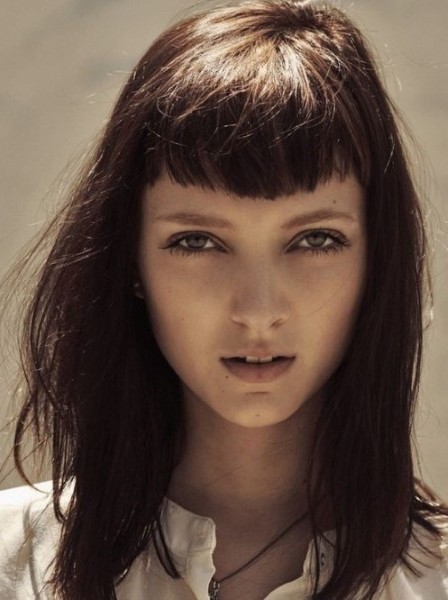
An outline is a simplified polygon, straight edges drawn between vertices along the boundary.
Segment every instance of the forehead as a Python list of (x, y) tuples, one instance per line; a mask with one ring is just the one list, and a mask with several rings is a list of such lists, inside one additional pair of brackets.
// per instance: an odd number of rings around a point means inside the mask
[(263, 218), (270, 219), (277, 216), (285, 219), (291, 216), (312, 212), (322, 216), (343, 218), (343, 215), (351, 215), (354, 219), (359, 220), (364, 211), (364, 190), (356, 178), (350, 175), (343, 179), (336, 175), (326, 182), (317, 185), (314, 191), (299, 190), (287, 196), (280, 196), (272, 200), (263, 198), (241, 197), (230, 194), (223, 190), (212, 190), (193, 185), (183, 186), (171, 180), (167, 174), (163, 174), (154, 185), (146, 186), (142, 192), (143, 214), (152, 221), (163, 221), (175, 216), (184, 216), (184, 221), (188, 221), (188, 213), (190, 213), (190, 223), (194, 225), (194, 213), (220, 215), (213, 224), (218, 227), (231, 227), (234, 220)]

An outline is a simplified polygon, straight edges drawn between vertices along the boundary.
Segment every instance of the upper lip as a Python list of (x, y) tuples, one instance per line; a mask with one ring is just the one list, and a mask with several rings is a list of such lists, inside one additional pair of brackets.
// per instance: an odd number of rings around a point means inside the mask
[(256, 349), (243, 349), (237, 351), (233, 354), (228, 356), (223, 357), (224, 360), (227, 359), (239, 357), (247, 357), (247, 356), (259, 358), (276, 357), (280, 356), (288, 358), (292, 358), (295, 356), (292, 354), (287, 352), (274, 350), (265, 351), (261, 351)]

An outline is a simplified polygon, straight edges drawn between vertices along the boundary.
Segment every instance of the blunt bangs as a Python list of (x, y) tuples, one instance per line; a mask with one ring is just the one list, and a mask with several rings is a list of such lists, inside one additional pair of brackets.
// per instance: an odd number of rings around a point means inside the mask
[(389, 155), (390, 149), (379, 147), (385, 141), (374, 133), (383, 112), (376, 78), (366, 50), (353, 33), (353, 25), (347, 33), (346, 18), (335, 8), (333, 22), (318, 9), (282, 3), (275, 5), (258, 2), (258, 13), (245, 14), (245, 5), (218, 10), (208, 16), (207, 21), (199, 27), (194, 17), (160, 37), (139, 64), (145, 83), (140, 87), (141, 101), (147, 105), (145, 128), (146, 182), (152, 184), (164, 170), (180, 185), (196, 185), (214, 190), (221, 189), (238, 196), (273, 198), (294, 193), (298, 189), (313, 190), (319, 182), (327, 181), (335, 171), (343, 178), (350, 172), (357, 176), (361, 184), (367, 186), (371, 177), (373, 157)]

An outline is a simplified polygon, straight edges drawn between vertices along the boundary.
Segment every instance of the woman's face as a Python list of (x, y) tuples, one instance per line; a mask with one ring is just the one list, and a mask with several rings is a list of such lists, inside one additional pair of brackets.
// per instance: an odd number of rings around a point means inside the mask
[[(337, 176), (311, 193), (300, 191), (274, 201), (232, 197), (221, 191), (209, 191), (194, 186), (182, 187), (163, 175), (154, 186), (145, 188), (142, 199), (142, 215), (138, 254), (138, 268), (151, 325), (162, 354), (180, 378), (186, 404), (200, 403), (201, 407), (230, 422), (247, 427), (273, 425), (289, 418), (305, 403), (322, 397), (325, 385), (340, 363), (346, 349), (364, 287), (366, 240), (363, 190), (353, 176), (341, 181)], [(248, 355), (265, 358), (270, 355), (288, 357), (276, 360), (270, 365), (249, 365), (237, 360), (223, 360)]]

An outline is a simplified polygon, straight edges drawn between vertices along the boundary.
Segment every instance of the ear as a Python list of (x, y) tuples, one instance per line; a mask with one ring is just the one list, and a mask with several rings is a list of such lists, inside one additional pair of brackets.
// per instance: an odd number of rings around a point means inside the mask
[(144, 295), (143, 288), (139, 279), (134, 279), (132, 286), (133, 292), (133, 294), (137, 297), (141, 299), (144, 299)]
[(133, 270), (132, 290), (134, 295), (140, 299), (144, 299), (144, 293), (139, 274), (136, 265)]

